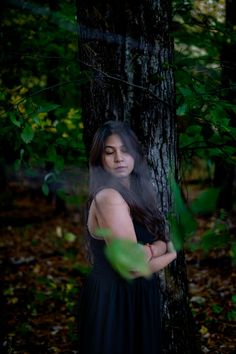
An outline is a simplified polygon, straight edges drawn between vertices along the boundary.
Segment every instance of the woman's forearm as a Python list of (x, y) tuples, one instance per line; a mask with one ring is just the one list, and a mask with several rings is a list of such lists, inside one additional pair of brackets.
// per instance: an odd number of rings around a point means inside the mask
[[(147, 261), (149, 265), (151, 273), (155, 273), (166, 267), (169, 264), (177, 257), (177, 252), (176, 252), (172, 242), (170, 241), (166, 243), (162, 241), (156, 241), (154, 247), (156, 247), (155, 252), (155, 256), (150, 254), (150, 251), (149, 246), (145, 245), (144, 248), (147, 259)], [(131, 271), (132, 275), (134, 279), (143, 276), (141, 273), (135, 271)], [(159, 256), (156, 255), (159, 254)]]
[(162, 241), (157, 241), (151, 244), (153, 256), (153, 258), (159, 257), (165, 254), (167, 250), (167, 246), (166, 242)]
[(177, 257), (177, 253), (175, 252), (169, 252), (171, 253), (167, 253), (158, 257), (153, 258), (149, 261), (149, 265), (152, 273), (158, 272), (159, 271), (164, 268), (173, 261)]
[(159, 257), (163, 255), (167, 252), (167, 245), (165, 242), (161, 241), (157, 241), (151, 244), (148, 244), (144, 245), (145, 255), (146, 253), (147, 259), (148, 261), (152, 259), (153, 258)]

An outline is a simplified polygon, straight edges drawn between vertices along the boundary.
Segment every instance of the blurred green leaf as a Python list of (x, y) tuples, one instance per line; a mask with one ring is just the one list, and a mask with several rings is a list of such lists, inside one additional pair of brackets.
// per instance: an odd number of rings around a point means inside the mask
[(170, 227), (171, 235), (171, 239), (173, 243), (176, 250), (178, 251), (182, 249), (184, 244), (185, 239), (185, 235), (181, 227), (181, 225), (177, 220), (175, 215), (173, 214), (169, 214), (168, 219)]
[(220, 305), (216, 304), (213, 304), (212, 307), (212, 311), (217, 314), (220, 314), (223, 310), (223, 309)]
[(204, 249), (206, 251), (208, 251), (213, 248), (219, 248), (225, 246), (228, 242), (229, 238), (228, 235), (219, 235), (214, 231), (216, 230), (211, 230), (204, 233), (203, 234), (200, 243), (200, 247)]
[(227, 316), (228, 320), (232, 321), (236, 321), (236, 310), (234, 309), (232, 310), (230, 310), (227, 314)]
[(173, 242), (176, 250), (180, 250), (183, 246), (185, 239), (193, 235), (197, 228), (197, 223), (192, 213), (183, 199), (180, 188), (174, 179), (175, 178), (170, 178), (170, 182), (173, 199), (173, 206), (171, 211), (167, 217), (170, 225), (170, 229)]
[(141, 274), (145, 277), (149, 277), (151, 274), (142, 246), (129, 240), (119, 239), (113, 239), (106, 245), (105, 249), (105, 253), (113, 268), (125, 279), (130, 280), (133, 278), (131, 272), (132, 270)]
[(236, 304), (236, 294), (232, 295), (232, 301), (235, 306)]
[(104, 238), (104, 239), (110, 236), (111, 236), (111, 231), (109, 229), (105, 228), (97, 228), (95, 232), (95, 235), (98, 237)]
[[(234, 264), (236, 264), (236, 243), (234, 243), (231, 245), (230, 254), (231, 256)], [(235, 298), (236, 300), (236, 296), (235, 294)]]
[(216, 205), (217, 199), (219, 195), (220, 189), (218, 188), (210, 188), (208, 189), (203, 191), (199, 194), (197, 198), (193, 200), (190, 206), (191, 209), (194, 214), (204, 214), (213, 213), (216, 209)]
[(75, 242), (76, 238), (76, 235), (70, 232), (66, 232), (64, 235), (64, 239), (67, 241), (72, 243)]
[(49, 188), (47, 184), (48, 183), (43, 183), (42, 186), (42, 190), (44, 194), (44, 195), (48, 196), (49, 192)]

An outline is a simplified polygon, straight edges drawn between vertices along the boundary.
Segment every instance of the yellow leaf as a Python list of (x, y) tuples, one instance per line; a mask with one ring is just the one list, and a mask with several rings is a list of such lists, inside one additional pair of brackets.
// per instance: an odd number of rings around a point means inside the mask
[(202, 325), (200, 330), (199, 331), (202, 335), (206, 335), (204, 334), (208, 333), (208, 328)]
[(38, 264), (36, 264), (33, 269), (33, 272), (37, 274), (40, 272), (40, 265)]

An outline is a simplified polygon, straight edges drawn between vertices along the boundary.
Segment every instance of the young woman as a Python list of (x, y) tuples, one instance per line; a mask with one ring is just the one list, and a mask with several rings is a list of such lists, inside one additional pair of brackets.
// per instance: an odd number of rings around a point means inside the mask
[[(90, 252), (93, 262), (92, 270), (88, 277), (81, 293), (79, 305), (79, 354), (156, 354), (161, 353), (160, 333), (160, 308), (158, 283), (156, 273), (166, 266), (176, 258), (176, 253), (171, 243), (165, 236), (165, 223), (162, 216), (157, 208), (151, 183), (148, 177), (148, 168), (143, 156), (141, 147), (134, 133), (125, 123), (114, 121), (108, 121), (95, 133), (90, 156), (90, 190), (88, 208), (87, 224)], [(147, 279), (140, 272), (130, 269), (133, 280), (129, 282), (117, 273), (107, 259), (104, 253), (106, 244), (117, 238), (141, 244), (145, 258), (152, 276)], [(98, 232), (99, 228), (109, 230), (109, 237), (101, 238)]]

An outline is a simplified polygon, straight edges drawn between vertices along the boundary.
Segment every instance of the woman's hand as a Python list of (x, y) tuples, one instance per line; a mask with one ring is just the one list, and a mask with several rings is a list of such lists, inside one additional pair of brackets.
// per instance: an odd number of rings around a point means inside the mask
[(173, 253), (177, 254), (177, 253), (172, 242), (170, 240), (167, 244), (167, 253)]
[(149, 262), (152, 258), (153, 256), (153, 252), (151, 248), (152, 246), (148, 244), (145, 244), (144, 247), (144, 251), (146, 258), (147, 262)]

